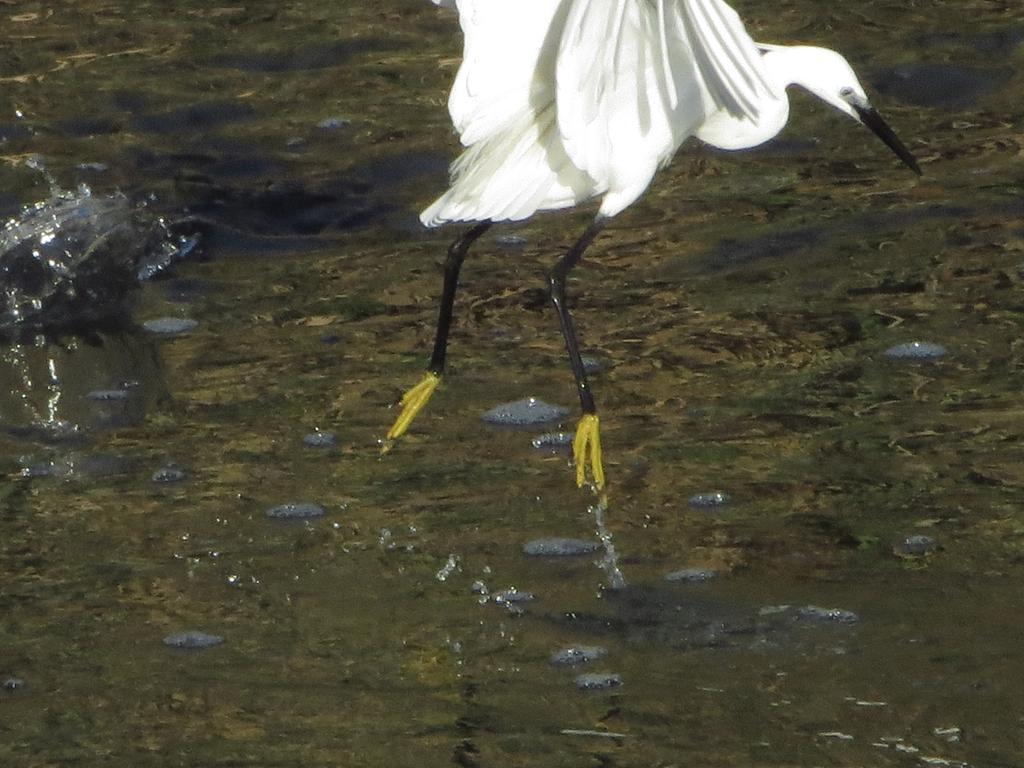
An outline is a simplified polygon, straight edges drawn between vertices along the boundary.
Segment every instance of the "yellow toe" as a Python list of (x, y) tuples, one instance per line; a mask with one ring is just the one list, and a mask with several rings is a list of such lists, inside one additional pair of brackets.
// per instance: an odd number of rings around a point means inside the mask
[(388, 433), (381, 450), (385, 453), (390, 450), (396, 440), (406, 432), (414, 419), (427, 403), (440, 382), (440, 375), (428, 371), (417, 384), (405, 392), (401, 401), (402, 409)]
[(573, 454), (576, 467), (576, 478), (578, 486), (582, 487), (586, 481), (588, 466), (594, 484), (599, 491), (603, 491), (605, 484), (599, 429), (599, 420), (597, 414), (584, 414), (578, 425), (573, 445)]

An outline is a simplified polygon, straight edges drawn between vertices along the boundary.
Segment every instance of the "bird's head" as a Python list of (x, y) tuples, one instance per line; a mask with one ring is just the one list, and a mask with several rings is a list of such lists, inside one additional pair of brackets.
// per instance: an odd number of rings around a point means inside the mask
[(786, 81), (804, 88), (822, 100), (869, 128), (909, 167), (920, 176), (921, 171), (916, 159), (870, 102), (863, 87), (848, 61), (840, 54), (829, 49), (807, 46), (766, 46), (765, 51), (766, 58), (783, 58), (784, 77)]

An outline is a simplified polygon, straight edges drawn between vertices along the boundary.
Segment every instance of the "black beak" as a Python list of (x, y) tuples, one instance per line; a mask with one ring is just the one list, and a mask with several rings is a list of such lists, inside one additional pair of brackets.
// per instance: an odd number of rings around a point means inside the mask
[(864, 107), (854, 104), (853, 108), (857, 113), (862, 123), (873, 131), (902, 161), (918, 175), (923, 174), (916, 159), (876, 110), (870, 106)]

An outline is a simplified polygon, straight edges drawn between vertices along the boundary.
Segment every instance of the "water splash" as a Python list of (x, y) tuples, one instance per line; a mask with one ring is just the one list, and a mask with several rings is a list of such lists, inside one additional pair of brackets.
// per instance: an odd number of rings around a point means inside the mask
[(32, 156), (24, 163), (41, 175), (49, 186), (50, 196), (23, 208), (19, 215), (8, 220), (0, 230), (0, 336), (15, 336), (43, 330), (76, 330), (110, 321), (124, 315), (127, 301), (139, 281), (149, 279), (197, 248), (198, 236), (174, 234), (175, 226), (151, 211), (151, 200), (137, 205), (122, 194), (96, 195), (83, 183), (73, 191), (62, 190), (39, 158)]
[(610, 589), (621, 590), (627, 586), (627, 582), (618, 564), (618, 557), (611, 532), (607, 528), (605, 522), (605, 514), (608, 504), (606, 495), (601, 493), (598, 503), (588, 508), (594, 517), (597, 535), (603, 546), (605, 554), (598, 564), (608, 577)]

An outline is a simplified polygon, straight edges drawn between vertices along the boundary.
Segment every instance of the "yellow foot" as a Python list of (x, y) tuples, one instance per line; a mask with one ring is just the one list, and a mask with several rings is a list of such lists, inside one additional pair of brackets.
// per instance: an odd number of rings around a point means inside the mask
[(418, 384), (406, 391), (401, 400), (402, 410), (387, 435), (381, 449), (381, 453), (386, 453), (393, 447), (394, 441), (401, 437), (407, 430), (416, 416), (429, 400), (440, 381), (440, 375), (428, 371)]
[(576, 478), (578, 486), (582, 487), (586, 482), (587, 466), (589, 465), (594, 484), (599, 491), (604, 491), (605, 481), (599, 431), (599, 420), (597, 414), (584, 414), (578, 425), (573, 444), (573, 455), (576, 468)]

